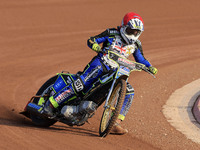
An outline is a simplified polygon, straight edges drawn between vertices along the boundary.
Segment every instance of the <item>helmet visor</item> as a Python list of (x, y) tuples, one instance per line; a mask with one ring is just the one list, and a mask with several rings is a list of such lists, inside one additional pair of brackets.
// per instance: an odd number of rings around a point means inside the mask
[(132, 29), (129, 27), (127, 27), (125, 31), (127, 35), (132, 35), (137, 36), (141, 34), (141, 31), (137, 29)]

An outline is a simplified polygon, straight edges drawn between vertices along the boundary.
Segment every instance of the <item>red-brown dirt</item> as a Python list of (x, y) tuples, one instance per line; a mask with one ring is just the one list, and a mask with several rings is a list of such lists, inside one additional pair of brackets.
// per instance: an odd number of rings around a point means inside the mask
[[(194, 0), (177, 0), (173, 1), (165, 0), (161, 1), (153, 0), (150, 1), (146, 0), (141, 1), (131, 0), (104, 0), (100, 1), (94, 0), (43, 0), (31, 1), (23, 0), (13, 1), (1, 0), (0, 5), (0, 84), (0, 149), (31, 149), (43, 150), (46, 149), (71, 149), (80, 150), (85, 149), (90, 150), (94, 149), (98, 150), (102, 149), (117, 150), (125, 149), (130, 150), (148, 150), (161, 149), (165, 150), (180, 149), (188, 149), (199, 150), (200, 146), (187, 138), (168, 123), (162, 112), (162, 107), (171, 94), (177, 89), (195, 80), (200, 78), (199, 59), (200, 61), (200, 45), (199, 41), (200, 37), (200, 1)], [(95, 53), (87, 47), (86, 41), (90, 36), (98, 34), (107, 28), (119, 26), (125, 13), (133, 11), (143, 16), (145, 30), (140, 39), (143, 45), (144, 55), (159, 71), (156, 79), (143, 72), (132, 73), (129, 81), (135, 89), (135, 96), (133, 104), (123, 124), (130, 132), (126, 135), (120, 136), (110, 135), (103, 139), (98, 136), (98, 130), (102, 109), (99, 109), (94, 117), (90, 119), (90, 123), (80, 127), (71, 127), (58, 123), (47, 129), (35, 127), (30, 120), (25, 118), (18, 113), (23, 109), (28, 100), (33, 96), (41, 85), (51, 76), (63, 70), (67, 70), (73, 73), (83, 69), (87, 63), (91, 60)]]

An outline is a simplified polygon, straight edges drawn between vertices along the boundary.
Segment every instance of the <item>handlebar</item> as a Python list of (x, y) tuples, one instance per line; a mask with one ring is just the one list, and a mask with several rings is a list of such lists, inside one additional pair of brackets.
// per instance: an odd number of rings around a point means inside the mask
[[(155, 79), (156, 77), (150, 72), (149, 68), (148, 68), (143, 64), (136, 62), (134, 62), (122, 56), (115, 52), (111, 51), (107, 51), (108, 56), (109, 55), (107, 59), (109, 59), (113, 61), (117, 64), (120, 65), (127, 67), (131, 70), (130, 71), (134, 70), (139, 71), (143, 70), (144, 71), (148, 73), (154, 77)], [(103, 54), (103, 51), (102, 52)]]
[(154, 80), (156, 77), (155, 75), (154, 77), (154, 74), (150, 72), (149, 68), (145, 67), (141, 69), (153, 76)]
[(136, 69), (145, 71), (146, 72), (153, 76), (155, 78), (156, 78), (153, 73), (150, 72), (149, 67), (148, 69), (145, 65), (137, 63), (136, 65)]

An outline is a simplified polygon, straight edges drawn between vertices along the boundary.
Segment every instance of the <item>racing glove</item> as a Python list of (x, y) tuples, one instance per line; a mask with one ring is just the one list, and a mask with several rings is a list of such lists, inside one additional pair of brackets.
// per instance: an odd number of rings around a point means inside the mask
[(92, 50), (97, 51), (95, 52), (100, 52), (101, 50), (101, 48), (99, 44), (95, 43), (92, 45)]
[(156, 75), (158, 71), (155, 67), (151, 66), (150, 65), (149, 70), (150, 72), (155, 75), (155, 73)]

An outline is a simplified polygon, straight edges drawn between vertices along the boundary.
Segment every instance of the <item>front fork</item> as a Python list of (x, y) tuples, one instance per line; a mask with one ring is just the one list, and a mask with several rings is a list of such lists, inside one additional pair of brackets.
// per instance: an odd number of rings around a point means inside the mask
[[(111, 107), (106, 105), (108, 105), (108, 100), (109, 100), (113, 90), (115, 83), (117, 79), (116, 78), (114, 79), (109, 92), (105, 102), (105, 105), (102, 107), (107, 108)], [(128, 79), (128, 77), (126, 80), (127, 83)]]
[(108, 94), (107, 98), (105, 102), (104, 108), (108, 108), (110, 106), (106, 106), (108, 105), (108, 101), (110, 97), (114, 87), (116, 80), (116, 78), (114, 79)]

